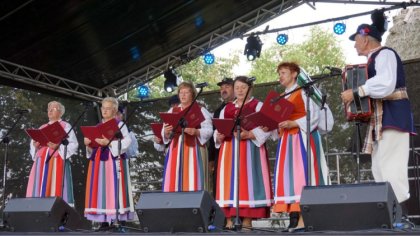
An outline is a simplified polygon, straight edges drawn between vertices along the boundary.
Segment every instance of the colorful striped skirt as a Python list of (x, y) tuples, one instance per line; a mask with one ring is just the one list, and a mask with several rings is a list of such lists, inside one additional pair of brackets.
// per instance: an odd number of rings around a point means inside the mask
[[(39, 150), (36, 154), (37, 155), (32, 166), (29, 177), (26, 194), (26, 197), (62, 197), (70, 206), (74, 206), (73, 183), (72, 181), (71, 164), (69, 160), (64, 161), (57, 152), (52, 158), (49, 158), (48, 148), (44, 147)], [(64, 188), (63, 185), (63, 170), (65, 172), (64, 179)], [(63, 163), (65, 167), (65, 170), (63, 169)], [(63, 190), (65, 194), (62, 194)]]
[(271, 187), (269, 165), (265, 146), (257, 147), (251, 140), (244, 140), (240, 141), (239, 170), (239, 189), (237, 195), (236, 192), (238, 187), (235, 171), (236, 162), (235, 157), (237, 143), (234, 138), (225, 141), (222, 145), (219, 152), (217, 176), (216, 191), (216, 200), (219, 205), (224, 211), (228, 218), (232, 215), (236, 206), (236, 195), (239, 196), (239, 200), (240, 216), (246, 217), (257, 218), (266, 217), (268, 213), (267, 209), (271, 206), (272, 200), (272, 192)]
[[(294, 134), (285, 131), (278, 143), (275, 168), (274, 173), (274, 203), (275, 203), (273, 211), (277, 212), (300, 211), (299, 204), (303, 187), (307, 185), (307, 164), (306, 139), (306, 134), (300, 131)], [(310, 138), (311, 152), (311, 185), (314, 186), (327, 184), (328, 172), (328, 168), (322, 146), (320, 135), (318, 131), (313, 131)]]
[[(99, 148), (93, 151), (89, 164), (86, 185), (85, 208), (85, 217), (90, 220), (98, 222), (110, 222), (116, 219), (116, 213), (118, 208), (118, 219), (124, 221), (133, 219), (134, 215), (134, 205), (132, 195), (132, 191), (129, 168), (129, 159), (121, 158), (117, 159), (113, 159), (110, 152), (106, 148), (104, 152)], [(120, 179), (118, 176), (117, 165), (118, 165), (120, 172)]]
[(209, 190), (208, 183), (209, 179), (208, 164), (208, 158), (207, 147), (200, 145), (198, 140), (195, 137), (188, 135), (176, 136), (172, 141), (166, 154), (164, 165), (163, 191), (166, 192), (191, 191)]

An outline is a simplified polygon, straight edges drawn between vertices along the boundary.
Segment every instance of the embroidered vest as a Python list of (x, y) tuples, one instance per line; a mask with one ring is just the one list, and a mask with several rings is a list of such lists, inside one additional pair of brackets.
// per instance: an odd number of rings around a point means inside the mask
[[(382, 129), (394, 129), (406, 132), (414, 132), (413, 120), (410, 105), (409, 99), (403, 99), (399, 100), (383, 100), (383, 108)], [(387, 47), (383, 47), (372, 54), (368, 61), (368, 80), (376, 75), (375, 62), (376, 58), (380, 52), (385, 49), (391, 50), (395, 54), (397, 61), (397, 79), (395, 89), (406, 87), (405, 80), (405, 75), (402, 62), (399, 56), (393, 49)]]

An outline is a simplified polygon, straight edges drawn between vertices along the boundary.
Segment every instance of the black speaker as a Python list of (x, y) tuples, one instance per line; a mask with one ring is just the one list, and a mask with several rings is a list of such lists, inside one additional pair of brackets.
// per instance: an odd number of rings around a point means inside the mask
[(224, 227), (225, 218), (224, 214), (209, 193), (205, 191), (198, 191), (196, 192), (175, 192), (153, 193), (142, 193), (138, 203), (135, 208), (140, 222), (140, 225), (145, 232), (206, 232), (214, 230), (220, 230)]
[(20, 198), (10, 199), (5, 208), (3, 216), (5, 226), (9, 228), (11, 231), (24, 232), (54, 232), (59, 231), (62, 226), (65, 229), (80, 229), (82, 225), (82, 221), (80, 215), (63, 200), (59, 197), (52, 197), (50, 198)]
[(308, 186), (303, 189), (301, 200), (301, 210), (306, 230), (309, 231), (321, 231), (326, 230), (341, 231), (371, 229), (389, 229), (393, 228), (393, 223), (400, 222), (401, 216), (401, 209), (390, 184), (386, 183), (375, 183), (325, 186)]

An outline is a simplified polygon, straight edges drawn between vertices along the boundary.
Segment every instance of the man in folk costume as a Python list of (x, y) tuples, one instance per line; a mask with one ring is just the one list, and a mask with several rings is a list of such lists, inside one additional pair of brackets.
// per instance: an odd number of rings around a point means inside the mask
[(359, 25), (356, 32), (350, 36), (349, 40), (356, 41), (354, 46), (359, 56), (366, 56), (368, 60), (368, 79), (365, 84), (359, 87), (356, 91), (348, 90), (344, 91), (341, 95), (343, 102), (347, 104), (360, 97), (364, 97), (369, 96), (372, 100), (372, 108), (373, 110), (363, 148), (363, 152), (372, 155), (372, 172), (376, 182), (389, 182), (403, 210), (403, 214), (406, 218), (407, 213), (406, 202), (410, 198), (409, 189), (408, 172), (409, 148), (409, 135), (415, 133), (413, 123), (412, 113), (406, 89), (405, 75), (402, 62), (398, 54), (392, 49), (381, 45), (382, 35), (385, 30), (384, 23), (386, 21), (382, 11), (376, 11), (371, 19), (375, 22), (372, 25), (364, 24)]
[[(213, 118), (219, 118), (221, 110), (225, 107), (227, 103), (231, 102), (235, 99), (233, 88), (233, 78), (224, 78), (219, 82), (217, 84), (219, 87), (220, 96), (222, 100), (222, 102), (216, 110), (214, 111)], [(209, 145), (208, 149), (209, 153), (209, 168), (212, 173), (212, 185), (213, 197), (215, 198), (216, 193), (217, 171), (217, 165), (219, 153), (219, 149), (215, 147), (214, 139), (209, 139)], [(217, 129), (213, 125), (213, 130)]]

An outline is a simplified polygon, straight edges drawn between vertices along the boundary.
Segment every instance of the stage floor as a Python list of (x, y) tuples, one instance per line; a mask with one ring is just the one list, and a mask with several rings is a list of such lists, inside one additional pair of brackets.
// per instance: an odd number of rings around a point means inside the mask
[(215, 235), (244, 235), (248, 236), (259, 235), (306, 235), (310, 236), (315, 235), (420, 235), (420, 226), (415, 227), (417, 228), (404, 230), (400, 229), (373, 229), (367, 230), (345, 231), (315, 231), (307, 232), (303, 231), (295, 232), (284, 232), (280, 229), (260, 228), (256, 228), (250, 231), (225, 231), (201, 233), (191, 232), (173, 232), (175, 233), (167, 232), (143, 232), (139, 229), (126, 227), (123, 231), (114, 229), (106, 231), (83, 230), (77, 231), (55, 232), (20, 232), (0, 231), (0, 235), (52, 235), (102, 235), (148, 235), (152, 236), (163, 235), (181, 235), (192, 236)]

